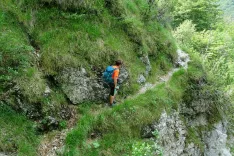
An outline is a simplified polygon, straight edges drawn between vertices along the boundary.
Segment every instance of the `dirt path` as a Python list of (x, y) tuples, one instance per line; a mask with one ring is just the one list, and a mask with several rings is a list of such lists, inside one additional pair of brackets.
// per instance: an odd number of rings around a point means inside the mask
[(40, 144), (39, 149), (38, 147), (38, 152), (40, 156), (57, 156), (59, 152), (60, 154), (62, 149), (63, 149), (64, 143), (65, 140), (68, 132), (71, 131), (76, 124), (77, 123), (78, 115), (76, 109), (78, 109), (74, 106), (70, 106), (72, 110), (72, 116), (69, 121), (68, 119), (67, 125), (67, 129), (65, 129), (61, 131), (53, 131), (49, 133), (44, 135)]
[(160, 77), (159, 76), (159, 81), (158, 81), (155, 83), (154, 84), (148, 83), (145, 84), (134, 97), (139, 96), (137, 95), (143, 94), (148, 90), (154, 88), (158, 85), (162, 83), (163, 82), (167, 82), (175, 72), (177, 72), (181, 67), (185, 69), (187, 69), (188, 65), (188, 63), (190, 60), (189, 55), (184, 52), (181, 50), (177, 50), (178, 55), (178, 59), (176, 65), (179, 67), (175, 68), (174, 68), (165, 75)]

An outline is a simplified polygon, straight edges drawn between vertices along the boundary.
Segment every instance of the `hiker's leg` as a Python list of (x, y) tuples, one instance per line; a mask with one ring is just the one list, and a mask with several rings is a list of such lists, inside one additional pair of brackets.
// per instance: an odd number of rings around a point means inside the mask
[(114, 100), (114, 96), (110, 96), (110, 105), (112, 105)]
[(110, 105), (112, 105), (114, 100), (114, 93), (115, 89), (114, 85), (111, 85), (110, 88)]

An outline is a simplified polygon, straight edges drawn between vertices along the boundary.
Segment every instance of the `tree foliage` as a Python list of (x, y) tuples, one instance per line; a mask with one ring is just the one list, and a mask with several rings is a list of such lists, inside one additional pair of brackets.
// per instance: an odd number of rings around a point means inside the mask
[(225, 87), (233, 84), (234, 77), (233, 70), (233, 52), (234, 48), (233, 41), (234, 37), (231, 30), (234, 26), (226, 25), (222, 25), (220, 29), (212, 30), (206, 30), (198, 32), (195, 28), (195, 25), (190, 22), (192, 21), (185, 21), (174, 31), (174, 35), (178, 40), (180, 45), (187, 48), (196, 53), (199, 53), (203, 59), (203, 62), (206, 66), (208, 70), (217, 80), (221, 84)]
[(175, 2), (174, 21), (174, 25), (175, 27), (181, 25), (179, 24), (186, 20), (192, 20), (194, 24), (196, 24), (197, 31), (198, 30), (211, 29), (219, 18), (220, 11), (219, 11), (217, 3), (216, 5), (216, 0), (194, 0), (178, 0), (176, 4)]

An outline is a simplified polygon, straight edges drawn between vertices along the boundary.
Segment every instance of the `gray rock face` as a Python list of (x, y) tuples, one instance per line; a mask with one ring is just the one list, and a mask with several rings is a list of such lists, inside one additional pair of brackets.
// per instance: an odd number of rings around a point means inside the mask
[(121, 67), (120, 72), (118, 80), (118, 83), (121, 84), (127, 79), (129, 75), (128, 71), (124, 68), (122, 68)]
[(58, 129), (59, 125), (59, 122), (56, 118), (49, 116), (45, 118), (41, 121), (39, 123), (37, 126), (37, 130), (41, 132), (50, 131), (56, 129)]
[(140, 84), (147, 82), (146, 81), (145, 77), (141, 74), (142, 75), (139, 75), (137, 82)]
[(231, 134), (228, 135), (227, 146), (228, 144), (228, 146), (231, 150), (231, 154), (234, 155), (234, 150), (233, 152), (234, 146), (234, 138), (232, 130), (233, 132), (233, 130), (228, 129), (228, 130)]
[(179, 113), (175, 112), (171, 115), (166, 115), (168, 114), (164, 111), (161, 115), (160, 120), (157, 122), (144, 128), (142, 133), (142, 137), (147, 138), (153, 137), (152, 132), (156, 130), (158, 131), (159, 135), (157, 142), (163, 149), (163, 152), (164, 156), (199, 156), (202, 154), (201, 153), (198, 147), (196, 147), (193, 143), (189, 144), (186, 148), (186, 144), (185, 144), (187, 132), (186, 127), (183, 122), (179, 117)]
[(25, 101), (23, 101), (22, 102), (21, 97), (19, 97), (16, 99), (19, 109), (26, 114), (28, 118), (32, 119), (36, 119), (41, 118), (42, 115), (41, 110), (41, 104), (36, 105), (32, 105)]
[(73, 104), (76, 104), (92, 100), (90, 101), (97, 100), (102, 100), (108, 96), (108, 89), (104, 88), (102, 83), (100, 82), (96, 79), (89, 78), (85, 69), (83, 67), (81, 70), (73, 68), (66, 68), (68, 69), (64, 69), (58, 78), (57, 78), (59, 83), (62, 85), (62, 88), (64, 92)]
[(163, 112), (160, 119), (158, 123), (154, 125), (154, 128), (158, 130), (159, 134), (159, 138), (158, 143), (162, 146), (164, 150), (163, 149), (164, 156), (174, 156), (189, 155), (193, 156), (200, 155), (200, 151), (192, 144), (187, 147), (185, 145), (186, 136), (187, 134), (186, 127), (183, 122), (179, 117), (179, 113), (178, 112), (174, 112), (172, 115), (168, 116), (166, 112)]
[[(65, 68), (57, 78), (58, 82), (62, 85), (62, 88), (64, 92), (73, 104), (78, 104), (87, 101), (100, 101), (107, 100), (108, 98), (109, 92), (109, 88), (104, 88), (103, 85), (101, 78), (93, 78), (89, 77), (85, 69), (83, 68), (79, 69), (71, 68), (67, 68), (66, 70)], [(124, 81), (128, 76), (128, 73), (124, 68), (120, 70), (119, 81), (119, 83), (123, 83)]]
[(44, 93), (44, 96), (49, 96), (51, 92), (51, 88), (50, 90), (49, 86), (46, 86)]
[(225, 123), (224, 123), (221, 122), (215, 125), (214, 124), (214, 129), (212, 131), (204, 133), (203, 135), (205, 144), (205, 150), (204, 155), (207, 156), (232, 156), (229, 149), (226, 147), (227, 139), (227, 132)]
[(145, 138), (149, 138), (153, 137), (152, 133), (156, 130), (158, 131), (159, 135), (158, 140), (156, 141), (163, 149), (164, 156), (202, 156), (200, 155), (209, 156), (231, 156), (230, 150), (227, 146), (227, 134), (226, 123), (222, 122), (218, 123), (214, 125), (214, 129), (210, 131), (203, 131), (202, 133), (201, 140), (203, 140), (205, 146), (204, 147), (204, 153), (199, 150), (201, 149), (194, 144), (195, 143), (190, 143), (186, 145), (186, 138), (188, 134), (187, 132), (187, 128), (183, 121), (179, 118), (179, 112), (175, 112), (168, 116), (166, 112), (163, 112), (161, 115), (160, 120), (151, 125), (144, 127), (142, 133), (142, 137)]
[(145, 73), (147, 77), (152, 68), (151, 65), (150, 61), (148, 57), (148, 55), (145, 56), (140, 58), (142, 62), (146, 65), (146, 70)]
[(193, 144), (195, 143), (190, 143), (184, 150), (183, 154), (180, 156), (198, 156), (202, 155), (199, 148), (198, 147)]
[(190, 60), (190, 58), (188, 54), (179, 49), (177, 50), (178, 58), (176, 62), (176, 66), (179, 67), (181, 66), (182, 67), (185, 69), (187, 69), (188, 65), (188, 63)]

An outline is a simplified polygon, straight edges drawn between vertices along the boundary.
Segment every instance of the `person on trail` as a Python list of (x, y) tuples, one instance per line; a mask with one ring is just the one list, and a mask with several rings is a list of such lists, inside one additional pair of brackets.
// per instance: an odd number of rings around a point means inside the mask
[(120, 67), (121, 69), (122, 62), (121, 60), (117, 60), (115, 63), (115, 65), (111, 67), (113, 67), (115, 69), (113, 73), (112, 78), (114, 81), (114, 83), (110, 83), (110, 106), (114, 106), (115, 105), (114, 100), (116, 94), (119, 88), (118, 84), (119, 72)]
[(109, 66), (108, 66), (103, 74), (104, 83), (105, 81), (108, 85), (110, 89), (110, 93), (109, 104), (111, 107), (115, 105), (114, 99), (118, 89), (119, 89), (118, 83), (119, 73), (120, 67), (121, 69), (122, 62), (121, 60), (117, 60), (116, 62), (115, 60), (115, 65)]

